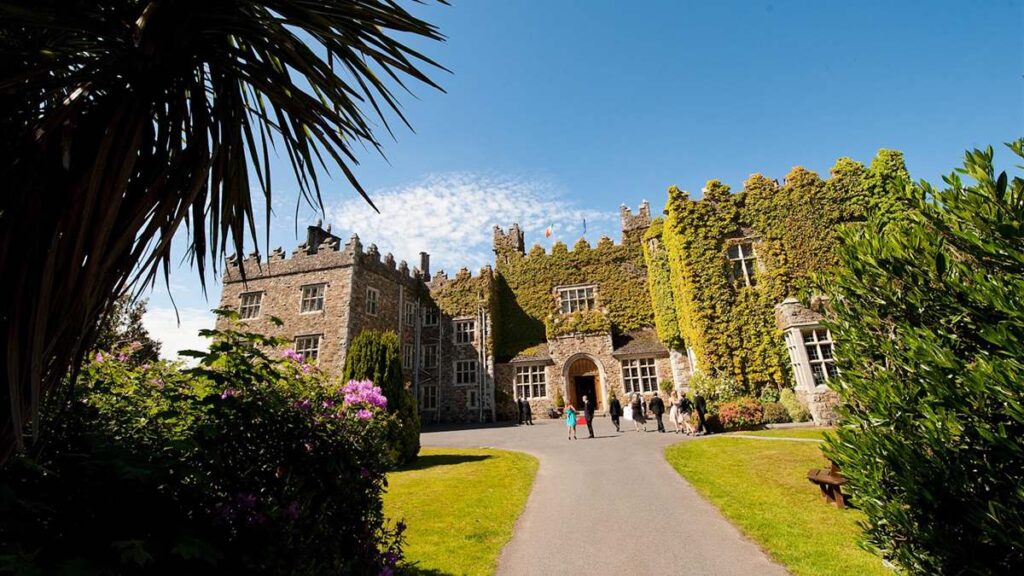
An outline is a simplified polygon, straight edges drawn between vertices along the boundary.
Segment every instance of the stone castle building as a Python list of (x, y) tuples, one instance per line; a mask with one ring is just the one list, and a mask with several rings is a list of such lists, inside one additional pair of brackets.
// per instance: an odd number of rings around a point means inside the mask
[[(698, 358), (684, 341), (659, 338), (652, 301), (658, 297), (644, 250), (655, 250), (660, 236), (652, 237), (650, 207), (645, 200), (636, 214), (624, 206), (621, 210), (621, 240), (617, 243), (603, 236), (594, 247), (582, 239), (571, 248), (557, 241), (549, 252), (537, 245), (526, 251), (524, 232), (514, 223), (507, 231), (495, 226), (493, 244), (496, 263), (472, 275), (465, 267), (452, 277), (440, 271), (431, 276), (429, 255), (421, 252), (419, 265), (412, 269), (389, 254), (381, 255), (374, 244), (364, 247), (356, 235), (344, 241), (319, 224), (308, 227), (307, 240), (288, 256), (279, 247), (265, 260), (255, 253), (242, 260), (231, 258), (223, 282), (221, 306), (236, 309), (253, 330), (288, 340), (297, 352), (327, 369), (341, 371), (348, 343), (364, 329), (389, 330), (399, 335), (406, 380), (416, 395), (423, 422), (484, 422), (514, 418), (514, 399), (527, 398), (538, 416), (560, 401), (580, 405), (583, 394), (594, 398), (602, 411), (610, 394), (652, 393), (664, 386), (685, 390)], [(833, 418), (816, 370), (831, 370), (831, 343), (816, 314), (794, 300), (779, 302), (777, 319), (791, 357), (797, 387), (807, 401), (821, 400), (821, 410), (811, 406), (816, 420), (825, 422)], [(813, 361), (804, 343), (815, 346)], [(284, 320), (280, 327), (269, 319), (273, 316)]]

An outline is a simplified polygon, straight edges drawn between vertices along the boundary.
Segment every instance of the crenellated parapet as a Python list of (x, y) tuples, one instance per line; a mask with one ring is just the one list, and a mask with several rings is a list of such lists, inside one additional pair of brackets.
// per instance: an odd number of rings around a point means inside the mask
[(639, 207), (637, 214), (633, 214), (629, 207), (623, 204), (620, 208), (620, 217), (623, 243), (637, 243), (642, 239), (643, 235), (650, 226), (652, 221), (651, 217), (649, 204), (647, 200), (643, 200)]
[(517, 222), (513, 223), (510, 227), (507, 233), (502, 230), (500, 226), (495, 225), (493, 228), (493, 249), (499, 260), (514, 254), (524, 255), (524, 234)]

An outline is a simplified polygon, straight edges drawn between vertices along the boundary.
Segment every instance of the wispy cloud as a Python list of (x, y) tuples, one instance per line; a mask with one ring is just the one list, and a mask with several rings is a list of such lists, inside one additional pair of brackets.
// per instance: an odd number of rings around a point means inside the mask
[(161, 342), (161, 357), (167, 359), (177, 359), (179, 351), (188, 349), (199, 350), (206, 350), (208, 346), (208, 340), (201, 337), (197, 334), (201, 329), (212, 328), (215, 323), (215, 317), (209, 310), (198, 308), (178, 308), (181, 322), (179, 327), (174, 309), (170, 307), (150, 307), (143, 318), (143, 324), (152, 338)]
[[(516, 221), (526, 233), (527, 247), (536, 241), (548, 246), (557, 239), (572, 244), (582, 234), (584, 219), (592, 243), (602, 234), (614, 234), (617, 230), (617, 214), (582, 207), (567, 199), (560, 190), (546, 182), (521, 178), (486, 176), (468, 173), (446, 173), (427, 177), (421, 181), (393, 189), (378, 191), (371, 195), (380, 212), (376, 213), (361, 199), (350, 199), (327, 207), (328, 219), (340, 234), (357, 233), (365, 245), (376, 243), (382, 253), (393, 252), (397, 260), (406, 259), (410, 266), (416, 266), (419, 251), (431, 253), (433, 270), (444, 269), (452, 272), (463, 265), (473, 269), (493, 261), (492, 244), (492, 226), (498, 225), (505, 229)], [(553, 237), (546, 240), (543, 231), (549, 226), (553, 227)]]

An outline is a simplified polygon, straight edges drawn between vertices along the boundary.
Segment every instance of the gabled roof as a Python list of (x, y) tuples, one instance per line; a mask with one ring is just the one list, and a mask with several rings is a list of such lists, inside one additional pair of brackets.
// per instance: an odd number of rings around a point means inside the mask
[(667, 357), (669, 353), (668, 349), (659, 340), (654, 329), (644, 328), (626, 332), (615, 337), (613, 342), (614, 348), (612, 355), (617, 358), (626, 357)]
[(548, 344), (544, 342), (521, 351), (514, 357), (510, 361), (510, 363), (535, 363), (542, 362), (545, 364), (553, 364), (548, 349)]

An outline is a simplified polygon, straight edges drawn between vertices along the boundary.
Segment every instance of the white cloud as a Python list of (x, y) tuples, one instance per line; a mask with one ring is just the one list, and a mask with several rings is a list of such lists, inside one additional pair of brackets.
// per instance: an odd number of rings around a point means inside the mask
[(198, 332), (202, 329), (214, 327), (216, 317), (208, 310), (201, 308), (178, 308), (181, 321), (179, 326), (174, 309), (170, 307), (151, 307), (143, 317), (143, 324), (152, 338), (161, 342), (161, 357), (165, 359), (177, 359), (179, 351), (188, 349), (197, 350), (206, 350), (208, 346), (208, 340), (199, 336)]
[[(432, 271), (442, 269), (452, 273), (464, 265), (473, 270), (493, 260), (492, 245), (492, 227), (497, 224), (506, 230), (516, 221), (526, 234), (527, 249), (536, 241), (548, 246), (557, 239), (571, 245), (582, 235), (584, 218), (587, 224), (587, 236), (593, 245), (602, 233), (611, 235), (617, 231), (618, 214), (582, 208), (569, 201), (554, 187), (546, 182), (517, 178), (484, 176), (467, 173), (446, 173), (429, 176), (421, 181), (393, 189), (374, 192), (370, 196), (381, 212), (377, 214), (360, 198), (349, 199), (327, 207), (328, 219), (342, 236), (356, 232), (365, 246), (375, 242), (382, 253), (392, 252), (397, 260), (406, 259), (410, 267), (418, 266), (418, 255), (421, 250), (430, 253)], [(544, 231), (550, 225), (553, 229), (553, 237), (545, 240)]]

